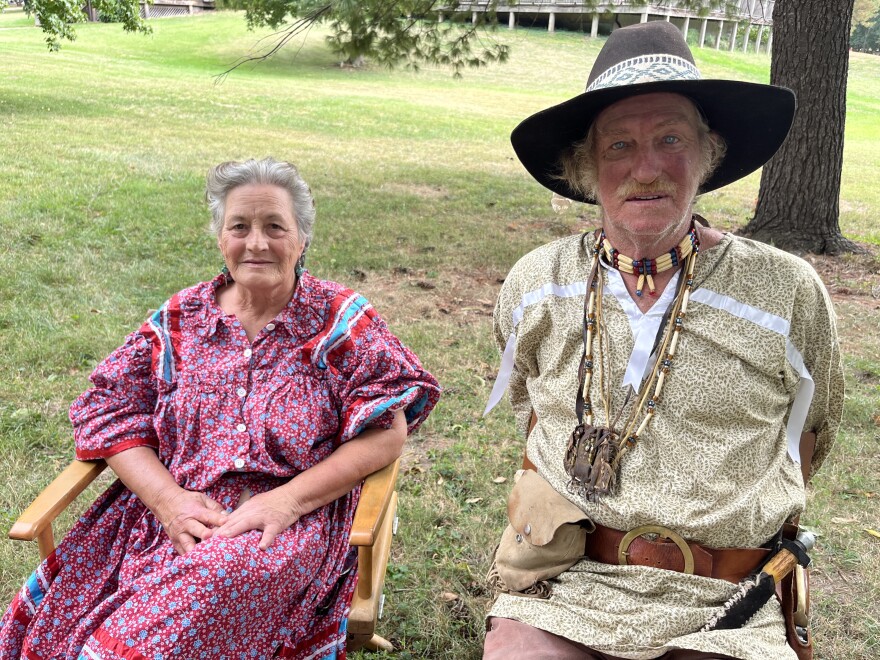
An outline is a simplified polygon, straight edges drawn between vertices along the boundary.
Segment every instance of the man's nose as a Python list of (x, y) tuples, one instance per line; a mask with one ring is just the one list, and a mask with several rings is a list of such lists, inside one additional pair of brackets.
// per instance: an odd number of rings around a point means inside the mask
[(661, 172), (659, 155), (653, 146), (642, 146), (635, 152), (632, 168), (632, 178), (640, 183), (649, 184), (656, 180)]

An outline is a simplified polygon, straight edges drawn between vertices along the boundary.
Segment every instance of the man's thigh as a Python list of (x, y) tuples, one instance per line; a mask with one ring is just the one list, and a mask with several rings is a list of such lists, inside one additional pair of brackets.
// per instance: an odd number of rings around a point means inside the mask
[(613, 656), (608, 656), (565, 638), (511, 619), (490, 617), (488, 621), (488, 629), (485, 640), (483, 660), (515, 660), (519, 659), (542, 660), (613, 660)]
[[(511, 619), (490, 617), (488, 621), (488, 629), (485, 640), (483, 660), (624, 660), (616, 656), (605, 654), (565, 638)], [(660, 660), (737, 660), (728, 656), (685, 649), (674, 649), (664, 654)]]

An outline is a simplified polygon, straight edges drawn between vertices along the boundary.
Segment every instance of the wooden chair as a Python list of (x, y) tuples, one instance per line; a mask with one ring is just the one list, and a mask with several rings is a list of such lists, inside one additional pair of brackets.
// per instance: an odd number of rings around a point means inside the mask
[[(358, 547), (358, 584), (352, 601), (348, 627), (348, 651), (363, 649), (393, 651), (393, 646), (386, 640), (374, 633), (377, 620), (381, 615), (384, 600), (383, 589), (392, 536), (396, 532), (397, 494), (395, 487), (399, 466), (399, 460), (367, 477), (354, 518), (350, 539), (350, 545)], [(74, 461), (46, 487), (22, 514), (10, 529), (9, 537), (16, 540), (37, 541), (41, 559), (48, 557), (55, 548), (52, 524), (57, 517), (107, 466), (103, 460), (91, 461)]]

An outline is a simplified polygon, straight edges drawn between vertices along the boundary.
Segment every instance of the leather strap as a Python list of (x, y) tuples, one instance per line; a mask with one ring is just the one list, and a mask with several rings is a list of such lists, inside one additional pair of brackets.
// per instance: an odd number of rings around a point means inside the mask
[[(527, 451), (524, 451), (522, 469), (538, 472), (536, 466), (532, 463), (528, 457)], [(536, 425), (538, 420), (536, 413), (532, 410), (526, 436), (528, 438), (531, 432)]]
[[(694, 574), (705, 577), (710, 577), (736, 583), (752, 572), (767, 559), (771, 551), (766, 548), (712, 548), (692, 542), (687, 542), (694, 556)], [(641, 536), (634, 539), (627, 549), (627, 564), (632, 565), (647, 566), (680, 572), (684, 572), (684, 556), (676, 544), (670, 540), (659, 538), (655, 542)], [(595, 531), (587, 534), (584, 553), (591, 560), (608, 564), (619, 564), (618, 553), (625, 532), (597, 525)]]

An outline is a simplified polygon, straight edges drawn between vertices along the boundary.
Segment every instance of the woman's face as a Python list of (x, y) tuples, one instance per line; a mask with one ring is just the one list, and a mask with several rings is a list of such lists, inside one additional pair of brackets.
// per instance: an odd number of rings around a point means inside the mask
[(295, 281), (295, 265), (303, 250), (295, 219), (291, 197), (285, 189), (271, 184), (246, 184), (234, 188), (227, 194), (223, 223), (218, 240), (218, 244), (228, 269), (236, 283), (255, 293), (269, 293), (278, 288), (292, 288)]

